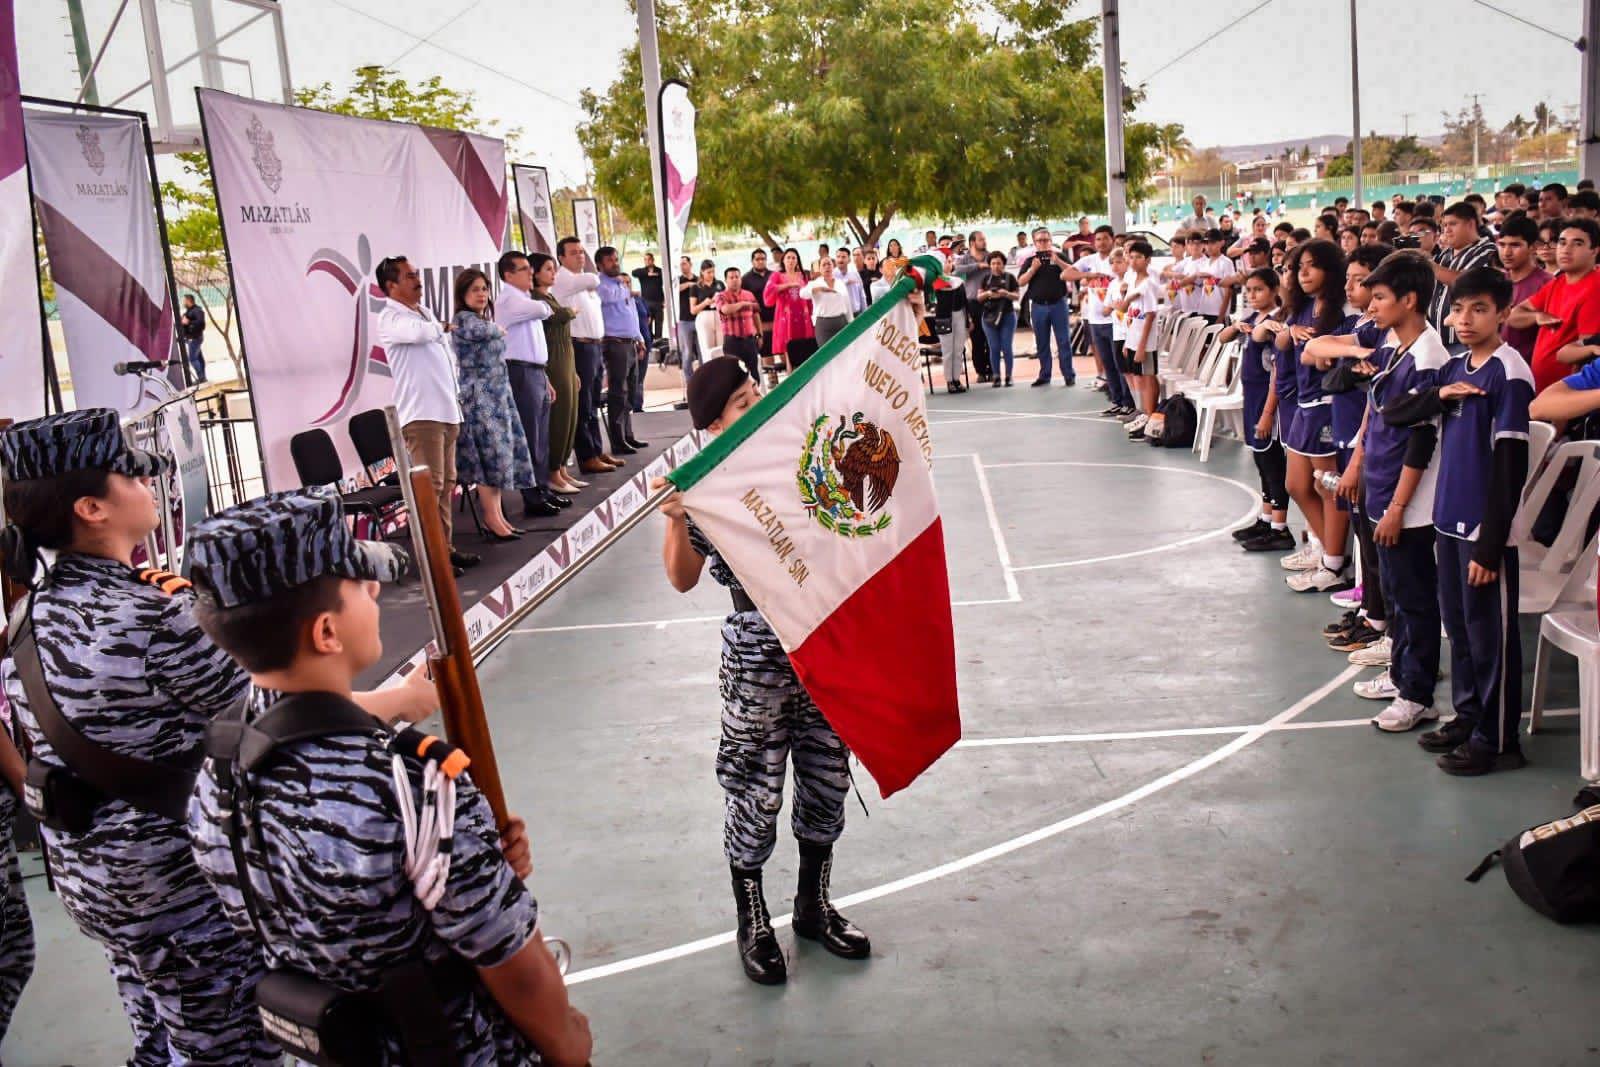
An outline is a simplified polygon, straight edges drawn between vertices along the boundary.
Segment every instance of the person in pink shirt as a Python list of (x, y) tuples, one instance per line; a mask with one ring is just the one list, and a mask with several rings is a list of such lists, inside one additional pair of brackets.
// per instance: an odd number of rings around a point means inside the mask
[(764, 295), (766, 302), (774, 308), (772, 347), (773, 354), (783, 358), (787, 370), (791, 371), (817, 350), (810, 302), (802, 296), (802, 290), (809, 278), (802, 268), (800, 255), (796, 249), (790, 248), (783, 253), (780, 270), (769, 276)]

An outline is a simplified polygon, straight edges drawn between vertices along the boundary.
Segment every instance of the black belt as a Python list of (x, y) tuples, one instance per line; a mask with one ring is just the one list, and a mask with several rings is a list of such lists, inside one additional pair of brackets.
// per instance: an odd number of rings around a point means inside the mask
[(731, 595), (733, 606), (735, 612), (759, 612), (758, 608), (754, 602), (741, 587), (730, 587), (729, 591)]

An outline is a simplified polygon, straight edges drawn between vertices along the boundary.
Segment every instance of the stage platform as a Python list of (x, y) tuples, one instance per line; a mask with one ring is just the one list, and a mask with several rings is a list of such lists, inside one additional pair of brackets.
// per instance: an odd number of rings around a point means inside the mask
[[(549, 519), (523, 516), (518, 495), (507, 492), (505, 506), (510, 523), (525, 532), (517, 542), (493, 543), (478, 534), (468, 507), (460, 503), (455, 519), (455, 546), (459, 550), (481, 556), (482, 562), (457, 579), (469, 634), (476, 648), (494, 642), (497, 626), (564, 569), (574, 564), (607, 532), (642, 506), (649, 493), (648, 482), (689, 457), (700, 448), (687, 411), (667, 410), (634, 415), (634, 430), (649, 447), (626, 459), (623, 469), (606, 475), (580, 475), (590, 486), (574, 497), (574, 505)], [(364, 686), (374, 687), (420, 661), (432, 638), (421, 582), (411, 579), (383, 590), (382, 634), (384, 657), (361, 681)], [(409, 549), (409, 537), (402, 533), (396, 540)]]

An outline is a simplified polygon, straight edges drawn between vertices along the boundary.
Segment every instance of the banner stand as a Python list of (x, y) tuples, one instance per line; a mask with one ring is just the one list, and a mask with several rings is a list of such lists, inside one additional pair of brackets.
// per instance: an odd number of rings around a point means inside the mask
[[(666, 138), (663, 132), (658, 138), (656, 158), (653, 162), (656, 169), (654, 175), (663, 217), (659, 220), (664, 290), (669, 276), (676, 285), (676, 276), (669, 273), (675, 261), (671, 235), (673, 227), (671, 220), (672, 207), (667, 198), (667, 167)], [(665, 130), (664, 99), (669, 87), (678, 86), (687, 91), (687, 84), (677, 79), (672, 79), (662, 83), (655, 102), (657, 132)], [(675, 347), (678, 343), (676, 324), (678, 301), (669, 297), (665, 302), (666, 313), (664, 329)], [(690, 372), (685, 354), (679, 350), (680, 373), (683, 380), (684, 400), (673, 403), (674, 410), (688, 410), (687, 391)]]
[[(180, 370), (175, 382), (169, 366), (168, 380), (179, 389), (195, 384), (187, 359), (187, 351), (179, 336), (181, 316), (170, 244), (168, 237), (151, 133), (147, 114), (142, 111), (25, 95), (19, 98), (24, 103), (68, 111), (110, 115), (139, 120), (141, 128), (157, 226), (163, 254), (169, 300), (174, 319), (173, 348), (168, 354), (169, 364), (175, 357)], [(59, 381), (56, 376), (48, 336), (45, 340), (47, 377), (51, 383), (57, 410), (61, 410)]]
[[(249, 360), (242, 315), (238, 314), (238, 304), (234, 270), (226, 225), (221, 224), (221, 211), (219, 198), (219, 229), (223, 247), (224, 263), (229, 282), (230, 294), (235, 302), (234, 321), (239, 340), (239, 363), (245, 390), (250, 397), (252, 430), (256, 439), (264, 493), (267, 485), (267, 450), (261, 431), (256, 398), (251, 381)], [(209, 163), (213, 155), (206, 120), (206, 112), (201, 99), (202, 88), (198, 86), (194, 89), (203, 145)], [(214, 174), (211, 178), (214, 196), (217, 191)]]

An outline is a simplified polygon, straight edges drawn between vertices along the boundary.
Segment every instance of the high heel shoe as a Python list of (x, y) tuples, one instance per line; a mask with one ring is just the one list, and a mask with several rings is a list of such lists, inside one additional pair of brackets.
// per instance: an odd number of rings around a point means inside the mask
[(485, 539), (492, 543), (506, 543), (520, 540), (521, 535), (519, 531), (514, 531), (507, 534), (499, 534), (492, 531), (485, 531)]

